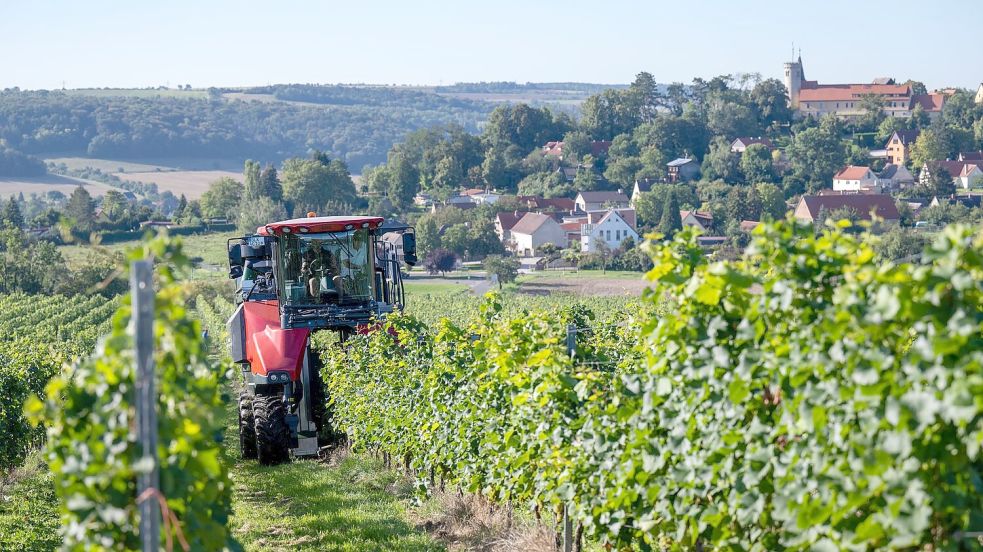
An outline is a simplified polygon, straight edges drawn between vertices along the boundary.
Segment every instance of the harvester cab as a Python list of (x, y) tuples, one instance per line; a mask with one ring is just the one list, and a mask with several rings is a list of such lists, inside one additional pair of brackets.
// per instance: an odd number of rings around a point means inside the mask
[(320, 372), (321, 360), (311, 346), (312, 332), (324, 330), (338, 332), (341, 343), (354, 332), (368, 331), (373, 322), (403, 308), (405, 301), (401, 267), (416, 264), (416, 241), (411, 227), (396, 223), (384, 224), (382, 217), (308, 217), (272, 223), (258, 228), (256, 234), (228, 241), (230, 275), (236, 282), (236, 309), (228, 323), (233, 361), (241, 365), (244, 387), (239, 399), (239, 430), (242, 457), (256, 458), (263, 464), (277, 464), (293, 456), (317, 455), (319, 448), (318, 436), (326, 430), (325, 398)]

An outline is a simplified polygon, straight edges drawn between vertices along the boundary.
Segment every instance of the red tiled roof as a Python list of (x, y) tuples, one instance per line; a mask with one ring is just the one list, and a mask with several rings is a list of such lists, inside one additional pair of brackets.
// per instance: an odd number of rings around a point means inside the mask
[(920, 134), (920, 130), (916, 129), (907, 129), (895, 131), (889, 139), (885, 147), (886, 148), (894, 138), (896, 135), (903, 145), (909, 145), (915, 141)]
[(812, 87), (800, 89), (799, 101), (850, 101), (859, 100), (863, 95), (872, 94), (891, 97), (902, 97), (907, 98), (911, 96), (910, 87), (905, 85), (859, 84), (845, 84), (817, 85)]
[(920, 104), (925, 111), (934, 112), (941, 111), (945, 100), (945, 95), (941, 93), (929, 93), (931, 94), (916, 95), (912, 97), (912, 109), (916, 104)]
[(861, 180), (865, 178), (870, 170), (869, 167), (848, 165), (848, 166), (838, 172), (834, 177), (835, 180)]
[(745, 232), (749, 232), (755, 229), (761, 222), (756, 221), (746, 220), (742, 220), (739, 226), (741, 230)]
[(590, 145), (591, 150), (591, 154), (595, 157), (606, 155), (612, 143), (611, 141), (592, 141)]
[(503, 230), (508, 231), (520, 220), (525, 213), (517, 211), (515, 212), (501, 212), (497, 213), (497, 219)]
[(576, 222), (570, 222), (566, 223), (563, 223), (560, 225), (562, 229), (568, 232), (580, 232), (582, 223)]
[(831, 211), (843, 208), (848, 208), (854, 211), (861, 220), (870, 220), (870, 213), (873, 209), (877, 216), (886, 220), (897, 220), (901, 218), (894, 200), (891, 196), (884, 194), (853, 194), (851, 195), (834, 195), (802, 196), (800, 203), (804, 202), (810, 216), (812, 220), (816, 220), (822, 210)]
[(535, 196), (517, 196), (518, 201), (527, 205), (532, 208), (541, 209), (553, 209), (561, 211), (571, 211), (576, 208), (574, 199), (566, 198), (546, 198)]

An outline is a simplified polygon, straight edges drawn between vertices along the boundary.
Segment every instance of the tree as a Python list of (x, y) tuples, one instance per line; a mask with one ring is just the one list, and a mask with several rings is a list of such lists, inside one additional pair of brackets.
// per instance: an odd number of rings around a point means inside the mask
[(354, 184), (345, 165), (337, 160), (325, 164), (323, 160), (292, 158), (283, 163), (280, 174), (285, 202), (290, 202), (293, 212), (318, 211), (330, 201), (341, 203), (351, 202), (355, 196)]
[(679, 204), (675, 194), (670, 194), (669, 198), (664, 207), (657, 230), (668, 238), (672, 238), (673, 235), (682, 228), (681, 218)]
[(262, 172), (259, 179), (259, 188), (258, 192), (261, 196), (269, 198), (278, 203), (283, 200), (283, 191), (276, 168), (269, 164)]
[(102, 196), (102, 213), (110, 222), (118, 222), (125, 213), (128, 203), (124, 195), (120, 192), (116, 190), (109, 190)]
[(915, 142), (911, 145), (910, 154), (912, 162), (912, 166), (919, 169), (930, 162), (944, 160), (948, 158), (952, 149), (949, 133), (942, 125), (934, 125), (930, 128), (922, 130)]
[(503, 284), (515, 281), (520, 264), (514, 257), (504, 257), (500, 255), (490, 255), (485, 258), (483, 264), (484, 268), (489, 277), (493, 275), (497, 276), (499, 285), (499, 289), (502, 289)]
[(440, 247), (440, 238), (437, 226), (432, 217), (428, 216), (424, 216), (419, 221), (416, 228), (417, 244), (420, 253), (425, 256), (427, 253)]
[(263, 197), (262, 188), (262, 171), (258, 162), (251, 160), (246, 160), (244, 167), (244, 199), (251, 200)]
[(742, 178), (740, 167), (741, 163), (741, 158), (731, 151), (731, 142), (722, 136), (718, 136), (711, 142), (708, 154), (704, 157), (701, 169), (702, 176), (708, 180), (722, 180), (729, 183), (739, 182)]
[(638, 115), (639, 122), (643, 123), (650, 122), (654, 119), (662, 102), (663, 98), (659, 91), (658, 86), (652, 74), (644, 71), (637, 74), (635, 79), (627, 91), (629, 108), (635, 111)]
[(767, 183), (758, 183), (755, 187), (761, 206), (761, 217), (769, 217), (773, 220), (779, 220), (785, 217), (788, 210), (783, 193), (779, 187), (773, 184)]
[(783, 83), (776, 79), (766, 79), (756, 84), (750, 93), (750, 100), (762, 126), (779, 125), (785, 125), (791, 121), (792, 115), (786, 89)]
[(877, 130), (886, 116), (884, 112), (884, 98), (876, 94), (865, 94), (861, 96), (858, 106), (862, 113), (855, 123), (857, 128), (866, 132)]
[[(200, 202), (202, 215), (208, 219), (220, 219), (235, 220), (243, 194), (243, 186), (235, 180), (229, 177), (224, 177), (211, 183), (208, 190), (202, 196)], [(269, 196), (263, 195), (275, 203), (280, 203)]]
[(764, 144), (752, 144), (741, 154), (740, 165), (740, 169), (744, 176), (746, 182), (750, 184), (765, 182), (773, 182), (775, 177), (772, 161), (771, 151)]
[(240, 211), (236, 221), (237, 229), (241, 232), (251, 234), (255, 232), (258, 227), (274, 222), (286, 219), (288, 215), (284, 206), (266, 197), (261, 197), (255, 200), (240, 203)]
[(78, 185), (71, 195), (64, 211), (65, 215), (73, 221), (75, 229), (85, 232), (92, 230), (95, 220), (95, 208), (93, 199), (87, 190), (82, 185)]
[(563, 160), (568, 163), (576, 163), (591, 153), (591, 143), (590, 136), (586, 133), (582, 131), (572, 131), (565, 134), (563, 138), (563, 146), (562, 150), (563, 156)]
[(911, 93), (914, 95), (923, 95), (928, 93), (927, 89), (924, 83), (910, 79), (901, 84), (911, 86)]
[(516, 145), (524, 152), (528, 152), (550, 140), (558, 140), (569, 128), (562, 121), (555, 118), (549, 109), (532, 107), (523, 103), (518, 104), (499, 106), (489, 115), (487, 123), (483, 132), (483, 138), (490, 146), (503, 149), (511, 145)]
[(927, 180), (924, 184), (920, 183), (917, 188), (919, 194), (925, 197), (949, 198), (957, 192), (953, 178), (950, 174), (943, 166), (929, 166), (929, 176)]
[(490, 148), (485, 157), (482, 163), (482, 178), (486, 186), (490, 188), (504, 187), (507, 183), (507, 167), (504, 156), (501, 150), (497, 148)]
[(455, 268), (458, 259), (455, 253), (447, 249), (439, 248), (431, 251), (426, 255), (423, 265), (429, 274), (434, 275), (439, 274), (444, 275)]
[(471, 241), (468, 235), (468, 223), (453, 224), (446, 229), (441, 237), (441, 247), (452, 251), (458, 256), (466, 259), (471, 256)]
[[(791, 181), (811, 192), (827, 187), (833, 176), (844, 164), (845, 150), (840, 138), (840, 125), (834, 116), (830, 115), (822, 119), (819, 126), (806, 129), (793, 136), (792, 142), (787, 149), (791, 171)], [(793, 194), (801, 191), (792, 189)]]
[(0, 214), (0, 226), (6, 225), (15, 228), (22, 228), (24, 225), (24, 218), (17, 202), (14, 197), (10, 197), (8, 201), (4, 206), (2, 214)]

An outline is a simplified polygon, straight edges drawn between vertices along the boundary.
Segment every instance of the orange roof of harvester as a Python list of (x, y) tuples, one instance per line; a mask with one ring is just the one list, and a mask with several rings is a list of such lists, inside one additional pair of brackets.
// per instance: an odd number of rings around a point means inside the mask
[(384, 221), (384, 217), (362, 216), (327, 216), (325, 217), (313, 217), (293, 219), (271, 223), (257, 228), (257, 233), (261, 235), (281, 235), (293, 233), (312, 233), (335, 232), (365, 227), (372, 229), (379, 227)]

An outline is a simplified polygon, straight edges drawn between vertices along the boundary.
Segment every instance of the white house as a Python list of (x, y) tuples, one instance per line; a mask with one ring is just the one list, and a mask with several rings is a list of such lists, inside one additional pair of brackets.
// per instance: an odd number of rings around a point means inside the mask
[(866, 191), (871, 191), (874, 193), (880, 193), (880, 186), (877, 177), (869, 167), (857, 166), (849, 165), (837, 173), (833, 179), (833, 191), (851, 191), (855, 192)]
[(966, 163), (958, 175), (953, 176), (956, 186), (965, 189), (976, 188), (983, 187), (983, 170), (976, 164)]
[(637, 208), (637, 203), (643, 193), (650, 192), (655, 181), (651, 179), (646, 178), (644, 179), (635, 181), (630, 200), (629, 206), (633, 209)]
[(588, 222), (581, 226), (581, 252), (596, 252), (599, 244), (603, 243), (610, 249), (618, 248), (629, 237), (636, 241), (640, 238), (634, 227), (634, 210), (628, 209), (612, 209), (605, 212), (588, 213)]
[(587, 191), (583, 192), (579, 192), (575, 200), (576, 209), (582, 212), (586, 212), (608, 208), (624, 208), (629, 206), (629, 198), (621, 191)]
[(553, 217), (537, 213), (526, 213), (510, 230), (511, 241), (517, 254), (521, 256), (534, 256), (538, 248), (545, 244), (550, 243), (562, 248), (567, 246), (566, 232)]

